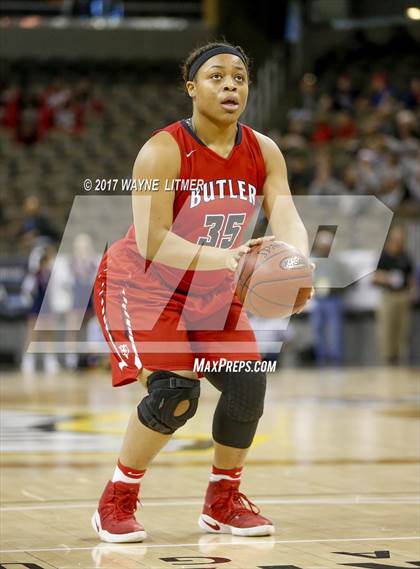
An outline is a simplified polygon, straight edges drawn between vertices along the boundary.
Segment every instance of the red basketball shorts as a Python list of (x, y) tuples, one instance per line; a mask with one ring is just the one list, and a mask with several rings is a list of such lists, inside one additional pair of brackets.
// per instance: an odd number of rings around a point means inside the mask
[[(139, 264), (138, 256), (124, 249), (119, 242), (112, 246), (102, 260), (95, 283), (94, 292), (95, 309), (105, 338), (111, 351), (112, 379), (114, 386), (121, 386), (135, 381), (142, 368), (150, 370), (193, 370), (195, 358), (203, 358), (211, 363), (223, 358), (227, 360), (261, 360), (254, 333), (241, 303), (226, 284), (205, 295), (186, 294), (177, 290), (170, 290), (150, 266), (147, 272)], [(204, 375), (198, 371), (199, 378)]]

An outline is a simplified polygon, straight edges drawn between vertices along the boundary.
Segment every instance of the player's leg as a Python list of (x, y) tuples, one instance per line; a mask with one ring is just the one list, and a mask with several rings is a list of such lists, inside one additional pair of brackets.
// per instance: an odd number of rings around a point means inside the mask
[(274, 533), (274, 526), (270, 520), (260, 515), (259, 510), (239, 489), (242, 470), (246, 456), (251, 445), (261, 416), (263, 412), (266, 386), (266, 375), (262, 372), (244, 372), (235, 373), (223, 372), (205, 374), (207, 378), (221, 393), (215, 412), (213, 422), (213, 437), (215, 445), (213, 469), (206, 494), (204, 508), (199, 520), (200, 527), (206, 531), (218, 533), (231, 533), (235, 535), (250, 536), (270, 535)]
[(112, 542), (138, 542), (146, 538), (146, 533), (134, 516), (136, 510), (141, 481), (149, 464), (171, 437), (174, 432), (183, 425), (194, 415), (197, 408), (201, 382), (193, 376), (192, 372), (185, 370), (184, 375), (177, 371), (157, 370), (148, 374), (147, 381), (148, 394), (141, 400), (129, 420), (120, 455), (113, 477), (108, 483), (99, 502), (99, 506), (92, 519), (93, 527), (103, 541)]
[[(229, 532), (236, 535), (267, 535), (274, 533), (274, 528), (270, 520), (259, 515), (259, 511), (239, 489), (241, 472), (248, 450), (251, 445), (261, 416), (263, 412), (266, 386), (266, 374), (255, 370), (245, 371), (245, 366), (241, 372), (226, 372), (209, 373), (205, 376), (221, 393), (213, 418), (214, 462), (203, 510), (199, 523), (200, 527), (210, 532), (223, 533)], [(238, 298), (235, 296), (232, 302), (222, 330), (206, 329), (204, 320), (203, 327), (189, 332), (189, 338), (195, 348), (197, 356), (204, 357), (213, 362), (223, 357), (229, 360), (242, 360), (253, 361), (261, 359), (254, 332)], [(241, 353), (236, 353), (237, 345), (241, 343)], [(216, 350), (212, 354), (212, 345)]]
[[(181, 309), (175, 301), (168, 303), (167, 292), (162, 290), (164, 310), (156, 324), (149, 327), (147, 319), (153, 307), (148, 301), (151, 291), (155, 301), (160, 284), (143, 275), (140, 291), (138, 282), (126, 283), (122, 289), (117, 278), (111, 278), (109, 272), (104, 277), (100, 272), (95, 287), (95, 309), (105, 337), (111, 349), (112, 378), (114, 387), (140, 380), (147, 388), (147, 393), (139, 402), (130, 419), (119, 459), (112, 479), (107, 484), (91, 523), (103, 541), (122, 542), (142, 541), (147, 535), (134, 516), (136, 510), (141, 480), (149, 464), (175, 431), (194, 415), (198, 403), (200, 382), (188, 372), (193, 368), (193, 360), (185, 330), (178, 330)], [(170, 354), (168, 347), (172, 341), (186, 343), (186, 352)], [(147, 352), (147, 346), (164, 342), (163, 350)]]
[[(172, 435), (159, 432), (148, 427), (140, 421), (138, 415), (139, 411), (136, 407), (129, 420), (122, 446), (119, 459), (121, 463), (132, 469), (142, 470), (146, 469), (153, 459), (166, 444)], [(186, 399), (184, 399), (177, 404), (173, 414), (176, 418), (182, 415), (190, 408), (190, 402)], [(153, 371), (143, 368), (138, 377), (139, 382), (147, 388), (147, 380)], [(189, 370), (177, 370), (175, 373), (183, 377), (196, 380), (196, 374)]]

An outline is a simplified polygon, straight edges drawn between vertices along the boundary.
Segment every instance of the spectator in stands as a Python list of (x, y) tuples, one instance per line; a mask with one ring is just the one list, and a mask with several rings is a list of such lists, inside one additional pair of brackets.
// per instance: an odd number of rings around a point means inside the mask
[(297, 113), (293, 113), (289, 120), (287, 131), (281, 138), (278, 137), (274, 140), (279, 144), (283, 151), (286, 151), (294, 149), (306, 149), (308, 145), (305, 135), (305, 122), (301, 116)]
[[(315, 355), (317, 364), (321, 366), (328, 365), (343, 365), (343, 334), (344, 326), (343, 315), (344, 311), (343, 300), (343, 288), (333, 288), (333, 283), (347, 282), (348, 270), (342, 263), (332, 257), (327, 263), (319, 263), (314, 272), (314, 285), (316, 293), (310, 305), (310, 317), (314, 341)], [(316, 262), (316, 258), (328, 258), (334, 237), (330, 231), (320, 231), (316, 238), (311, 256)]]
[(351, 115), (348, 111), (340, 111), (335, 114), (334, 136), (337, 142), (346, 142), (355, 138), (357, 134), (357, 130), (356, 125)]
[(94, 111), (97, 115), (103, 111), (104, 107), (102, 100), (97, 96), (91, 83), (87, 80), (83, 79), (74, 87), (73, 104), (76, 119), (75, 132), (79, 132), (85, 125), (86, 118), (90, 111)]
[(57, 77), (51, 84), (47, 89), (44, 96), (46, 104), (52, 109), (54, 110), (66, 104), (66, 102), (70, 99), (71, 95), (71, 90), (66, 84), (62, 77)]
[(328, 152), (319, 152), (317, 159), (317, 165), (315, 177), (308, 189), (308, 193), (311, 195), (342, 195), (346, 193), (346, 187), (341, 181), (333, 177), (331, 169), (331, 158)]
[(404, 160), (403, 165), (403, 173), (406, 186), (407, 187), (410, 199), (420, 204), (420, 147), (416, 154), (412, 157), (408, 157)]
[(289, 183), (292, 188), (295, 195), (302, 195), (307, 194), (312, 177), (312, 168), (306, 152), (293, 150), (287, 153), (288, 171)]
[(373, 107), (377, 107), (384, 103), (388, 98), (392, 96), (392, 92), (388, 84), (387, 78), (385, 74), (381, 72), (377, 72), (372, 75), (371, 79), (370, 88), (370, 102)]
[(405, 104), (409, 109), (416, 110), (420, 105), (420, 78), (419, 76), (411, 78), (409, 88), (407, 92), (403, 98)]
[(6, 87), (3, 91), (1, 97), (1, 125), (15, 132), (19, 121), (20, 109), (20, 90), (16, 86), (12, 85)]
[(31, 195), (25, 199), (23, 206), (24, 217), (20, 228), (18, 232), (18, 236), (23, 244), (31, 246), (40, 240), (51, 241), (56, 241), (58, 238), (58, 234), (54, 227), (51, 224), (46, 216), (41, 213), (41, 208), (39, 199), (37, 196)]
[(300, 83), (300, 101), (299, 108), (306, 113), (309, 118), (315, 110), (317, 103), (317, 80), (315, 75), (311, 73), (304, 74)]
[(412, 262), (405, 250), (405, 244), (404, 233), (401, 227), (396, 226), (391, 229), (382, 254), (378, 264), (378, 268), (372, 281), (383, 289), (377, 311), (377, 327), (380, 350), (384, 363), (391, 365), (397, 365), (407, 356), (408, 344), (408, 336), (410, 320), (410, 302), (414, 295), (415, 288)]
[(357, 94), (356, 90), (353, 88), (352, 81), (349, 75), (345, 74), (341, 74), (337, 79), (335, 89), (333, 94), (333, 98), (334, 108), (339, 111), (343, 111), (352, 112)]
[(404, 193), (402, 171), (399, 162), (397, 154), (388, 150), (383, 156), (379, 173), (379, 189), (376, 196), (384, 202), (389, 208), (395, 211), (403, 199)]
[(404, 109), (399, 111), (396, 115), (397, 140), (398, 150), (400, 153), (403, 160), (404, 156), (416, 153), (420, 146), (418, 134), (416, 127), (416, 123), (417, 123), (415, 114), (411, 111)]
[[(78, 331), (83, 321), (87, 321), (94, 314), (93, 305), (92, 290), (100, 259), (95, 252), (91, 236), (85, 233), (80, 233), (75, 237), (73, 245), (73, 253), (67, 260), (67, 271), (69, 278), (69, 287), (71, 291), (72, 305), (67, 317), (68, 329), (67, 340), (71, 342), (76, 342), (79, 336)], [(76, 369), (79, 362), (79, 358), (77, 353), (67, 353), (65, 360), (67, 367), (72, 369)]]
[(331, 142), (334, 136), (334, 134), (331, 122), (331, 118), (329, 114), (319, 112), (315, 119), (315, 126), (311, 138), (311, 143), (318, 145), (323, 145)]
[[(50, 246), (46, 247), (40, 259), (38, 268), (34, 271), (27, 274), (22, 285), (22, 292), (24, 296), (28, 297), (30, 306), (29, 315), (27, 325), (27, 347), (31, 341), (37, 341), (41, 339), (41, 333), (34, 328), (42, 309), (42, 314), (43, 322), (50, 321), (53, 317), (52, 310), (48, 299), (45, 295), (51, 274), (52, 266), (55, 256), (55, 250)], [(55, 353), (48, 348), (43, 355), (43, 361), (44, 371), (49, 374), (55, 374), (59, 369), (59, 364)], [(23, 374), (30, 374), (36, 372), (36, 359), (34, 353), (23, 352), (21, 367)], [(47, 344), (53, 339), (52, 332), (45, 332), (44, 340)]]
[(56, 109), (55, 116), (55, 120), (54, 124), (57, 129), (69, 132), (70, 133), (74, 133), (78, 130), (77, 127), (77, 122), (76, 109), (74, 104), (71, 98), (68, 98), (65, 102)]
[(343, 182), (346, 188), (345, 194), (355, 195), (361, 193), (358, 189), (357, 182), (358, 184), (357, 170), (356, 166), (353, 161), (349, 162), (344, 168), (342, 176)]
[(329, 114), (332, 112), (333, 104), (333, 100), (331, 96), (327, 93), (322, 93), (324, 94), (321, 94), (317, 102), (317, 112), (324, 115)]
[(39, 122), (38, 106), (36, 98), (34, 95), (29, 95), (23, 98), (21, 105), (18, 122), (16, 128), (16, 138), (19, 143), (29, 146), (39, 141), (38, 121)]
[(378, 170), (379, 158), (375, 151), (365, 148), (360, 150), (357, 156), (357, 163), (356, 163), (358, 183), (358, 190), (360, 194), (376, 194), (379, 192), (380, 184), (380, 179)]

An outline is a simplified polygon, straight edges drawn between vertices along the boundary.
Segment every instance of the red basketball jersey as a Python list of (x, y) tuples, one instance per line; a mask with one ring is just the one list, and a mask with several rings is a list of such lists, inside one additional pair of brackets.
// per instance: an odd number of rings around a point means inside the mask
[[(163, 130), (171, 134), (178, 144), (181, 156), (181, 167), (179, 179), (174, 181), (171, 188), (171, 180), (167, 184), (166, 191), (175, 191), (172, 232), (193, 243), (224, 248), (235, 248), (243, 242), (243, 234), (258, 206), (265, 177), (265, 165), (258, 141), (252, 129), (239, 123), (234, 147), (227, 158), (223, 158), (203, 143), (192, 130), (191, 123), (189, 119), (176, 122), (153, 133), (154, 134)], [(213, 289), (227, 277), (230, 271), (226, 270), (185, 271), (159, 263), (153, 263), (153, 267), (164, 281), (180, 290), (188, 290), (194, 277), (190, 293), (204, 293)], [(126, 245), (137, 252), (134, 227), (132, 224), (125, 238)]]

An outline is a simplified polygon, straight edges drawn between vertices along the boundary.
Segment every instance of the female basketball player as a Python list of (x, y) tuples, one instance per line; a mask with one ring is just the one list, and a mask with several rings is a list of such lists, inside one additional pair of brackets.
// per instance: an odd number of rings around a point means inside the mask
[[(134, 517), (141, 481), (151, 461), (170, 438), (196, 412), (203, 373), (194, 373), (194, 359), (259, 362), (260, 358), (253, 332), (238, 297), (233, 294), (235, 273), (241, 257), (263, 239), (243, 240), (244, 231), (261, 200), (274, 235), (266, 239), (276, 238), (294, 245), (307, 255), (307, 234), (290, 197), (283, 157), (273, 141), (238, 122), (247, 102), (249, 79), (248, 59), (241, 48), (224, 43), (211, 43), (196, 50), (187, 58), (183, 71), (186, 89), (193, 106), (191, 118), (174, 123), (153, 134), (140, 151), (133, 169), (133, 179), (158, 181), (158, 191), (136, 192), (133, 198), (134, 223), (125, 237), (110, 248), (102, 262), (95, 286), (95, 304), (104, 335), (112, 350), (113, 386), (120, 386), (138, 380), (146, 386), (147, 392), (131, 416), (113, 479), (108, 482), (92, 520), (93, 526), (102, 540), (112, 542), (142, 541), (147, 534)], [(266, 376), (257, 369), (234, 371), (227, 367), (204, 375), (221, 393), (213, 419), (214, 463), (199, 525), (204, 531), (248, 536), (267, 535), (274, 533), (274, 526), (239, 489), (242, 468), (263, 410)], [(281, 207), (275, 207), (277, 197), (281, 199)]]

